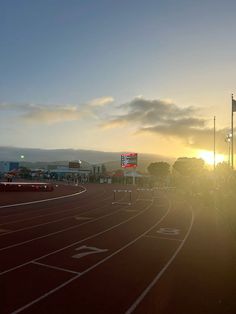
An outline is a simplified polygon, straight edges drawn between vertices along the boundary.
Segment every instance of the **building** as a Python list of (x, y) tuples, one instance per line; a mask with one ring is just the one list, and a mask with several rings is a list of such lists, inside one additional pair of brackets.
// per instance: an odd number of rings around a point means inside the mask
[(11, 171), (18, 170), (19, 168), (19, 162), (14, 162), (4, 161), (0, 161), (0, 173), (6, 173)]

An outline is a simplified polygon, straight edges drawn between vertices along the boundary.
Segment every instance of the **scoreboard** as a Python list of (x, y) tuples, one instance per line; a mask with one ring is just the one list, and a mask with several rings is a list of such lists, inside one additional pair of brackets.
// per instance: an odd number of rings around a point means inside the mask
[(69, 168), (76, 169), (80, 168), (81, 162), (77, 161), (72, 161), (70, 162), (69, 163)]
[(137, 166), (137, 158), (138, 154), (136, 153), (127, 153), (125, 154), (121, 154), (121, 167), (124, 168), (136, 168)]

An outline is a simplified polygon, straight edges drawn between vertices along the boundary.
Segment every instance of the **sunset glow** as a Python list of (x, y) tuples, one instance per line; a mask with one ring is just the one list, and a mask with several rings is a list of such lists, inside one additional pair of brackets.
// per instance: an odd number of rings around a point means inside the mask
[[(0, 91), (0, 147), (8, 147), (46, 149), (78, 149), (111, 152), (133, 151), (142, 154), (151, 154), (158, 155), (158, 159), (167, 160), (182, 157), (197, 157), (196, 152), (201, 152), (199, 156), (208, 164), (213, 164), (212, 146), (213, 136), (213, 119), (215, 115), (217, 148), (216, 164), (224, 160), (223, 154), (228, 155), (229, 145), (224, 140), (230, 129), (231, 94), (236, 94), (236, 82), (234, 38), (236, 2), (232, 1), (226, 5), (219, 0), (212, 11), (212, 1), (124, 1), (60, 1), (36, 1), (24, 0), (24, 7), (19, 0), (12, 6), (9, 1), (2, 1), (0, 25), (1, 44), (0, 57), (1, 76)], [(0, 149), (0, 160), (6, 159)]]
[[(214, 153), (210, 151), (199, 151), (198, 154), (198, 158), (202, 158), (206, 164), (211, 165), (215, 164), (214, 163)], [(221, 154), (216, 154), (215, 159), (216, 164), (220, 163), (224, 161), (225, 161), (225, 156)]]

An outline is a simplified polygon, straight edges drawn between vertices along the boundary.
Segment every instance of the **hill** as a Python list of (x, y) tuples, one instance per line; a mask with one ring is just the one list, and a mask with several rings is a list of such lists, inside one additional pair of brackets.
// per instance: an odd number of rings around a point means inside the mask
[[(48, 164), (63, 165), (68, 165), (68, 161), (77, 160), (82, 160), (84, 164), (95, 164), (104, 163), (108, 171), (115, 170), (120, 168), (120, 156), (122, 152), (107, 152), (90, 150), (72, 149), (45, 149), (33, 148), (11, 147), (5, 147), (0, 147), (0, 161), (19, 161), (22, 165), (27, 166), (31, 168), (45, 168)], [(151, 162), (164, 161), (168, 162), (172, 164), (174, 160), (160, 155), (150, 154), (144, 154), (140, 153), (138, 156), (138, 170), (144, 172), (146, 168)], [(22, 154), (25, 158), (21, 159)]]

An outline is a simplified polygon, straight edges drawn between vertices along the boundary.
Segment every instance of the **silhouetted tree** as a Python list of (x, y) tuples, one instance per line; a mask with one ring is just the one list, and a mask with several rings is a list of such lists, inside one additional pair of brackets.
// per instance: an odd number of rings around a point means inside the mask
[(31, 178), (31, 170), (29, 168), (25, 167), (20, 167), (19, 170), (19, 176), (22, 178), (26, 178), (24, 179), (28, 178)]
[(204, 162), (202, 159), (194, 158), (180, 157), (182, 158), (178, 158), (173, 165), (173, 169), (181, 175), (184, 176), (189, 176), (189, 177), (202, 174), (202, 173), (204, 169)]
[(169, 164), (166, 162), (155, 162), (150, 164), (147, 169), (149, 173), (150, 174), (160, 179), (166, 178), (170, 173), (170, 164)]
[(216, 174), (223, 177), (228, 176), (232, 174), (232, 169), (228, 163), (222, 162), (223, 163), (218, 163), (216, 166), (215, 170)]

